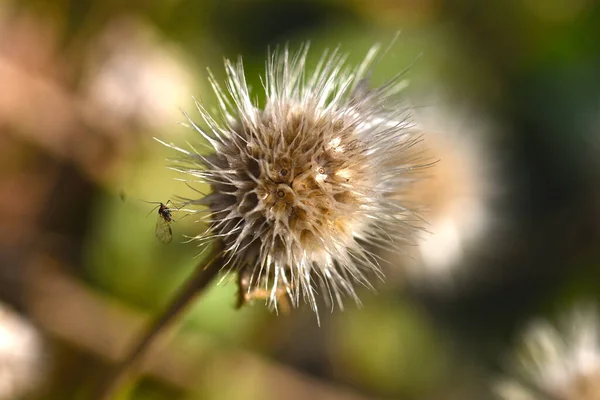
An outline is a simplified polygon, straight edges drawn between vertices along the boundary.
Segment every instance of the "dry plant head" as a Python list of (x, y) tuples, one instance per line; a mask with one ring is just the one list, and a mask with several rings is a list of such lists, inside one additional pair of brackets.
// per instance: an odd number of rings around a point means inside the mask
[(195, 238), (202, 244), (216, 240), (222, 242), (225, 272), (242, 275), (247, 299), (263, 293), (268, 304), (276, 310), (283, 293), (294, 308), (304, 301), (317, 313), (319, 296), (332, 308), (336, 303), (341, 309), (343, 296), (348, 296), (360, 304), (356, 291), (356, 284), (371, 288), (370, 278), (383, 275), (375, 250), (402, 245), (411, 237), (417, 218), (413, 210), (408, 209), (397, 194), (410, 183), (412, 173), (419, 165), (401, 157), (419, 139), (410, 118), (410, 107), (400, 100), (399, 94), (406, 85), (403, 72), (377, 88), (369, 88), (370, 69), (378, 54), (378, 46), (373, 47), (357, 67), (347, 66), (345, 55), (337, 51), (325, 52), (312, 72), (306, 69), (308, 46), (303, 46), (297, 53), (290, 52), (287, 47), (269, 54), (262, 83), (267, 97), (263, 106), (255, 102), (245, 78), (241, 59), (236, 63), (225, 60), (227, 77), (225, 90), (209, 75), (219, 106), (218, 112), (210, 114), (202, 103), (196, 103), (203, 123), (196, 123), (186, 114), (190, 124), (210, 147), (210, 155), (169, 145), (184, 154), (173, 167), (185, 175), (190, 186), (200, 182), (209, 184), (213, 192), (197, 199), (181, 199), (209, 221), (210, 229)]
[(408, 192), (403, 194), (404, 201), (410, 201), (423, 209), (427, 220), (426, 230), (417, 240), (417, 244), (408, 255), (392, 248), (382, 255), (393, 263), (403, 265), (403, 269), (398, 268), (398, 280), (402, 282), (408, 280), (421, 287), (429, 286), (439, 294), (462, 288), (461, 284), (474, 281), (479, 272), (473, 259), (498, 247), (500, 227), (509, 224), (509, 218), (499, 217), (498, 205), (506, 199), (505, 182), (502, 165), (502, 157), (492, 139), (498, 126), (491, 118), (487, 118), (484, 111), (475, 106), (440, 95), (428, 95), (416, 100), (422, 106), (415, 110), (423, 141), (411, 149), (423, 159), (436, 160), (435, 167), (422, 171), (423, 177), (413, 184)]
[(126, 15), (114, 19), (91, 41), (85, 56), (82, 74), (82, 84), (84, 111), (87, 115), (102, 115), (101, 124), (117, 124), (132, 128), (140, 128), (144, 131), (150, 131), (171, 124), (176, 115), (176, 108), (172, 105), (186, 100), (191, 80), (190, 68), (180, 49), (174, 44), (164, 40), (155, 27), (139, 18)]
[(41, 335), (31, 323), (4, 304), (0, 302), (0, 400), (23, 398), (35, 393), (44, 384), (47, 377), (50, 360), (47, 353), (46, 345)]
[(512, 367), (514, 377), (500, 382), (496, 387), (499, 398), (507, 400), (600, 400), (600, 319), (597, 308), (590, 305), (585, 305), (575, 309), (564, 317), (560, 325), (555, 326), (546, 321), (536, 321), (525, 331), (522, 350), (515, 357)]

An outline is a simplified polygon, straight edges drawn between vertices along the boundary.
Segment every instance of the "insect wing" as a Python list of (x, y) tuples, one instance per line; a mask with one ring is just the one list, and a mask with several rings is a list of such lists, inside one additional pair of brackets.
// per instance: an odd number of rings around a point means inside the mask
[(163, 216), (159, 214), (157, 218), (155, 233), (156, 237), (163, 243), (170, 243), (173, 237), (172, 234), (172, 230), (170, 224), (170, 222), (166, 220)]

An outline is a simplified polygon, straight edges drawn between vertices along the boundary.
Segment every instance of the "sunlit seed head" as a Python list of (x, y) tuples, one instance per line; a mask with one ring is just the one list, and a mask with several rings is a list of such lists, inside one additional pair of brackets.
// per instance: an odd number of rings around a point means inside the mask
[[(416, 112), (423, 141), (411, 149), (415, 156), (434, 163), (431, 169), (423, 170), (424, 177), (413, 184), (409, 193), (401, 193), (406, 200), (414, 202), (424, 209), (427, 221), (427, 227), (417, 240), (418, 246), (411, 248), (408, 254), (391, 249), (384, 257), (407, 268), (398, 276), (403, 283), (407, 277), (415, 284), (433, 287), (438, 293), (465, 287), (458, 284), (465, 283), (465, 279), (474, 281), (479, 271), (470, 268), (473, 264), (472, 259), (490, 252), (490, 243), (497, 250), (500, 221), (498, 206), (505, 197), (505, 183), (502, 176), (501, 157), (496, 146), (492, 145), (495, 124), (473, 105), (459, 105), (445, 98), (427, 96), (418, 102), (429, 106), (419, 108)], [(502, 225), (506, 225), (509, 218), (502, 218)]]
[(276, 307), (280, 291), (285, 289), (294, 307), (303, 299), (317, 312), (317, 298), (320, 294), (332, 307), (335, 302), (342, 308), (342, 297), (347, 295), (359, 302), (355, 289), (356, 282), (370, 288), (369, 277), (382, 274), (372, 249), (399, 245), (406, 240), (414, 218), (401, 200), (391, 196), (409, 181), (407, 177), (416, 166), (409, 163), (390, 163), (415, 142), (407, 107), (399, 102), (396, 95), (405, 86), (398, 76), (379, 88), (367, 89), (367, 71), (377, 52), (376, 46), (370, 50), (364, 62), (354, 68), (346, 66), (345, 57), (336, 51), (324, 55), (312, 73), (305, 71), (307, 46), (294, 55), (286, 49), (269, 57), (263, 82), (267, 101), (261, 108), (251, 100), (241, 61), (236, 64), (226, 61), (227, 79), (225, 91), (210, 77), (220, 105), (220, 115), (212, 115), (199, 103), (198, 108), (204, 122), (202, 126), (190, 122), (215, 151), (209, 157), (178, 148), (187, 155), (178, 170), (192, 177), (191, 181), (209, 183), (213, 192), (200, 200), (186, 199), (192, 204), (208, 206), (206, 219), (210, 222), (210, 232), (196, 237), (201, 242), (217, 239), (223, 242), (227, 270), (245, 274), (248, 278), (247, 290), (265, 289), (269, 292), (268, 301)]
[(139, 19), (131, 17), (121, 17), (113, 20), (106, 27), (91, 43), (84, 62), (82, 84), (85, 102), (85, 111), (94, 115), (103, 114), (102, 123), (109, 123), (109, 121), (152, 129), (172, 123), (177, 110), (173, 105), (187, 100), (191, 78), (187, 63), (175, 45), (163, 40), (155, 27)]
[(47, 368), (46, 350), (40, 333), (28, 322), (4, 304), (0, 303), (0, 399), (4, 400), (22, 398), (35, 392), (43, 382)]
[(523, 339), (523, 346), (514, 358), (511, 372), (513, 377), (500, 382), (496, 388), (499, 397), (506, 400), (545, 400), (549, 399), (572, 400), (600, 400), (600, 318), (596, 307), (586, 306), (575, 309), (563, 319), (559, 325), (555, 326), (546, 321), (537, 321), (526, 330)]

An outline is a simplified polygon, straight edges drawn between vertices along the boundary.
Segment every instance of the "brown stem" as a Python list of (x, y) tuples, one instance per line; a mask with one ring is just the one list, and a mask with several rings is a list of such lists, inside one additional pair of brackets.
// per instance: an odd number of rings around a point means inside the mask
[(135, 343), (136, 344), (129, 352), (124, 359), (120, 361), (98, 392), (98, 396), (93, 397), (99, 400), (110, 400), (116, 391), (130, 374), (133, 374), (141, 359), (159, 333), (170, 323), (183, 312), (186, 307), (190, 304), (195, 297), (204, 291), (217, 275), (222, 266), (222, 250), (220, 245), (216, 244), (212, 251), (213, 256), (207, 264), (202, 264), (198, 265), (192, 275), (176, 293), (164, 311), (160, 313)]

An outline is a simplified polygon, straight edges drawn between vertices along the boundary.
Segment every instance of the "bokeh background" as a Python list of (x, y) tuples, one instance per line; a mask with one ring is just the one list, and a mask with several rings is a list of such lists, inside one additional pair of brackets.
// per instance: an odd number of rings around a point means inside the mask
[(373, 43), (392, 46), (373, 72), (375, 85), (408, 68), (406, 93), (424, 134), (418, 149), (437, 161), (407, 196), (422, 208), (428, 228), (412, 247), (386, 255), (388, 280), (377, 284), (378, 293), (362, 291), (363, 309), (349, 303), (343, 312), (322, 311), (320, 327), (307, 309), (276, 317), (260, 303), (235, 311), (235, 285), (214, 285), (158, 343), (146, 364), (144, 378), (123, 388), (119, 399), (335, 399), (476, 400), (492, 398), (491, 386), (499, 376), (524, 324), (533, 316), (552, 315), (580, 300), (595, 301), (600, 293), (600, 8), (594, 0), (460, 0), (336, 0), (147, 0), (143, 1), (3, 0), (0, 4), (0, 322), (0, 399), (87, 399), (152, 314), (157, 313), (198, 262), (196, 246), (183, 238), (204, 228), (189, 216), (173, 223), (175, 240), (167, 246), (155, 239), (153, 203), (193, 194), (165, 164), (173, 152), (151, 139), (194, 144), (201, 139), (183, 126), (182, 108), (195, 115), (192, 95), (214, 105), (207, 79), (208, 66), (221, 81), (223, 57), (244, 59), (250, 84), (258, 90), (268, 48), (287, 43), (293, 49), (309, 39), (312, 66), (325, 48), (341, 47), (351, 62), (359, 62)]

